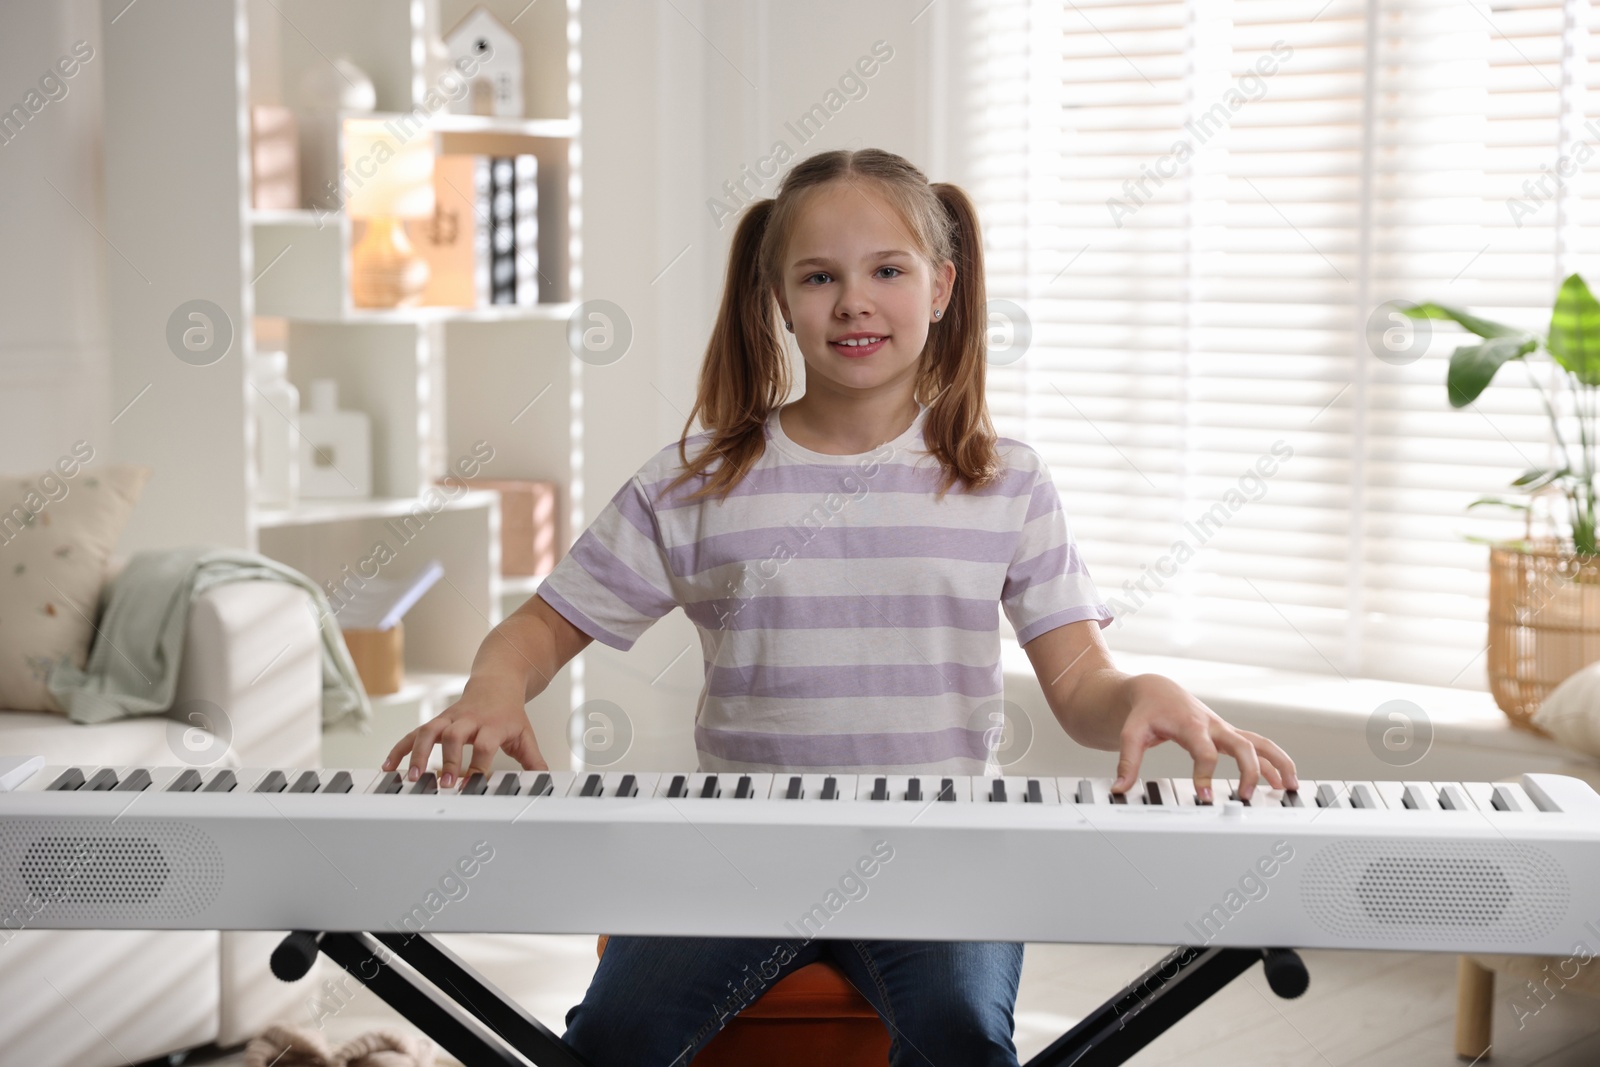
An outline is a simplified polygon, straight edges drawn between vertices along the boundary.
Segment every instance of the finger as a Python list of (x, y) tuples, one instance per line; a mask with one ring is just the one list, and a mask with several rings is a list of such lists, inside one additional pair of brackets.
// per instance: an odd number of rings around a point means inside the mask
[(1132, 787), (1137, 778), (1146, 744), (1146, 739), (1143, 731), (1126, 733), (1121, 739), (1121, 746), (1116, 775), (1110, 788), (1112, 793), (1123, 793)]
[(455, 783), (460, 771), (463, 747), (466, 743), (471, 742), (480, 728), (478, 723), (469, 717), (464, 717), (453, 720), (440, 736), (441, 752), (441, 772), (439, 784), (441, 788), (449, 788)]
[(1298, 790), (1298, 780), (1294, 763), (1282, 748), (1264, 736), (1248, 731), (1240, 731), (1255, 747), (1258, 753), (1263, 759), (1262, 770), (1275, 789)]
[(425, 769), (437, 738), (449, 724), (449, 720), (444, 719), (441, 714), (418, 728), (412, 748), (407, 778), (415, 782), (420, 776), (421, 771)]
[(1194, 781), (1197, 803), (1208, 804), (1213, 803), (1212, 782), (1218, 756), (1217, 749), (1202, 728), (1180, 738), (1179, 742), (1194, 758)]
[(1247, 800), (1252, 796), (1260, 777), (1260, 765), (1254, 745), (1234, 728), (1224, 726), (1218, 729), (1217, 747), (1233, 757), (1239, 768), (1240, 775), (1237, 794), (1240, 799)]
[(403, 752), (412, 746), (417, 730), (412, 730), (403, 736), (391, 749), (383, 761), (381, 766), (384, 771), (394, 770)]
[(473, 758), (465, 776), (469, 778), (474, 774), (483, 774), (486, 779), (491, 775), (493, 758), (499, 747), (499, 740), (481, 729), (473, 742)]
[(521, 731), (514, 737), (504, 743), (504, 750), (525, 769), (535, 771), (549, 771), (548, 766), (538, 748), (531, 722), (525, 722)]

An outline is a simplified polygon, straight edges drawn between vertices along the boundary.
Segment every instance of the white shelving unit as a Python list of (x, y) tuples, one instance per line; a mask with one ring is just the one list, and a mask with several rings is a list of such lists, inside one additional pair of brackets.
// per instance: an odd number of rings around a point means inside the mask
[[(499, 496), (437, 483), (475, 457), (481, 478), (544, 478), (572, 488), (581, 364), (566, 346), (567, 321), (581, 298), (578, 0), (536, 5), (488, 3), (523, 44), (524, 119), (457, 115), (427, 108), (424, 63), (426, 28), (450, 29), (477, 4), (464, 0), (167, 0), (125, 12), (126, 0), (102, 0), (106, 53), (106, 237), (122, 255), (108, 276), (113, 373), (114, 443), (119, 460), (148, 463), (156, 472), (127, 534), (127, 550), (204, 542), (248, 548), (290, 564), (326, 587), (369, 577), (381, 543), (398, 575), (439, 558), (446, 574), (405, 616), (406, 686), (374, 701), (374, 733), (325, 732), (325, 763), (366, 765), (409, 729), (458, 698), (477, 647), (489, 629), (535, 590), (541, 579), (499, 576)], [(420, 114), (437, 153), (538, 156), (540, 302), (534, 306), (354, 308), (348, 283), (352, 225), (346, 214), (312, 209), (256, 211), (250, 207), (250, 104), (293, 104), (291, 92), (309, 70), (346, 55), (373, 79), (379, 120)], [(341, 407), (366, 411), (372, 424), (373, 499), (304, 501), (290, 509), (256, 506), (250, 460), (249, 367), (255, 320), (266, 315), (286, 321), (290, 379), (305, 397), (314, 378), (337, 380)], [(167, 323), (178, 307), (199, 298), (221, 307), (233, 339), (222, 357), (203, 367), (177, 358), (166, 342)], [(541, 733), (563, 730), (572, 695), (564, 673), (528, 709)], [(563, 491), (562, 521), (568, 525), (578, 503)]]

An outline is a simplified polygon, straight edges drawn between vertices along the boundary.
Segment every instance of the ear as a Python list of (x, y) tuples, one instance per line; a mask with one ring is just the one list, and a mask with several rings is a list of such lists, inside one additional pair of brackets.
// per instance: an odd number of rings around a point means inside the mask
[(933, 297), (936, 304), (941, 307), (948, 308), (956, 276), (956, 269), (953, 261), (948, 260), (941, 264), (939, 269), (935, 272)]

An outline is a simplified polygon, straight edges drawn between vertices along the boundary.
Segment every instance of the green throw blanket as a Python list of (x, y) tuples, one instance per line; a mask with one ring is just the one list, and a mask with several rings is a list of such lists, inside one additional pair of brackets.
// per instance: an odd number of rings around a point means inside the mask
[(74, 722), (90, 724), (136, 715), (165, 713), (173, 706), (190, 605), (194, 597), (221, 583), (244, 580), (283, 580), (303, 588), (312, 597), (320, 622), (322, 646), (322, 720), (325, 727), (353, 716), (363, 733), (370, 729), (371, 708), (324, 592), (303, 573), (253, 552), (208, 546), (139, 552), (132, 556), (101, 599), (104, 603), (85, 670), (63, 660), (52, 671), (46, 684)]

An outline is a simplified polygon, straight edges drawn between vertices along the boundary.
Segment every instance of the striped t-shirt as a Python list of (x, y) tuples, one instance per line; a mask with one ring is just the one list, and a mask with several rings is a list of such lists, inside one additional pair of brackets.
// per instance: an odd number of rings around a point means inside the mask
[[(941, 469), (922, 438), (924, 406), (903, 434), (868, 454), (831, 455), (803, 448), (784, 433), (776, 409), (768, 419), (764, 454), (724, 501), (715, 495), (683, 502), (703, 481), (692, 477), (665, 499), (663, 489), (682, 469), (675, 442), (661, 450), (620, 489), (539, 587), (537, 593), (585, 634), (626, 651), (654, 621), (681, 605), (700, 634), (706, 675), (694, 718), (700, 770), (983, 774), (985, 739), (1003, 695), (998, 610), (1004, 608), (1021, 644), (1057, 626), (1092, 618), (1103, 628), (1113, 620), (1078, 552), (1048, 468), (1035, 450), (1018, 440), (998, 439), (1004, 475), (984, 491), (967, 492), (959, 481), (938, 501)], [(711, 436), (702, 432), (685, 442), (689, 457), (697, 456)]]

